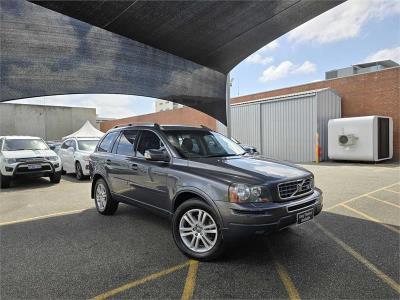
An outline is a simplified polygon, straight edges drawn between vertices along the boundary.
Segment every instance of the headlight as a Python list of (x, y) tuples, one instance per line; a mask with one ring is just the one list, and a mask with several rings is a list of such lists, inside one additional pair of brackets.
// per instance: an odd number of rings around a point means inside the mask
[(52, 161), (57, 161), (58, 160), (58, 156), (50, 156), (46, 158), (49, 160)]
[(12, 164), (16, 163), (16, 159), (14, 158), (4, 158), (4, 162), (7, 164)]
[(263, 191), (262, 187), (258, 186), (250, 186), (246, 184), (238, 183), (234, 183), (230, 185), (229, 190), (229, 201), (232, 202), (236, 203), (257, 202), (267, 202), (268, 198), (264, 196), (263, 198)]

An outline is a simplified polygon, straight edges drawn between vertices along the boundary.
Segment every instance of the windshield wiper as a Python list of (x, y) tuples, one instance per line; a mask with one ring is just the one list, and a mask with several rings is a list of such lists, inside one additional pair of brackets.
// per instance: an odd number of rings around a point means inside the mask
[(215, 155), (204, 156), (207, 158), (216, 157), (226, 157), (237, 156), (240, 154), (217, 154)]

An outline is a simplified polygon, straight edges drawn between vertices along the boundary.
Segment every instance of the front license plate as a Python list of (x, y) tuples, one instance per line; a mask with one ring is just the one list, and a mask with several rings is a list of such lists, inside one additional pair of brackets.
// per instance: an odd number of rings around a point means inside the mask
[(308, 221), (312, 220), (314, 215), (314, 209), (310, 209), (305, 211), (304, 211), (297, 214), (297, 224), (301, 224)]
[(41, 165), (33, 164), (32, 165), (28, 165), (28, 169), (31, 170), (41, 169), (43, 167)]

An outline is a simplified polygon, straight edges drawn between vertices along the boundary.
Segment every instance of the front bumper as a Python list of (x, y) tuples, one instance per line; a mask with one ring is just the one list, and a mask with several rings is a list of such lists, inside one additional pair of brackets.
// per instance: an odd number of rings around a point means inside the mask
[[(23, 176), (42, 177), (49, 176), (55, 173), (61, 171), (61, 162), (59, 161), (36, 160), (34, 161), (30, 161), (20, 162), (12, 164), (7, 164), (3, 165), (1, 169), (1, 173), (3, 176), (18, 177)], [(38, 168), (30, 168), (35, 165)]]
[(234, 238), (245, 235), (264, 234), (279, 230), (297, 223), (297, 214), (310, 209), (314, 209), (314, 216), (321, 212), (323, 204), (322, 192), (316, 188), (313, 193), (301, 199), (286, 202), (258, 203), (251, 203), (241, 204), (219, 201), (215, 201), (223, 221), (223, 230), (224, 238)]

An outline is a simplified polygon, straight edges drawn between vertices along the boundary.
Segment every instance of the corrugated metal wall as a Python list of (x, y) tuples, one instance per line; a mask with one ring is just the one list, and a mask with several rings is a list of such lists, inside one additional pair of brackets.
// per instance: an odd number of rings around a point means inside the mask
[(232, 126), (232, 137), (240, 137), (239, 141), (244, 144), (252, 145), (259, 149), (261, 148), (261, 142), (260, 138), (261, 134), (260, 127), (260, 104), (249, 104), (251, 105), (232, 106), (231, 112)]
[[(341, 110), (340, 97), (330, 88), (321, 90), (289, 95), (266, 99), (255, 102), (233, 105), (231, 110), (232, 128), (232, 136), (242, 142), (256, 147), (262, 154), (272, 158), (296, 162), (308, 162), (315, 161), (316, 134), (318, 131), (320, 135), (321, 155), (321, 160), (327, 160), (327, 124), (329, 119), (337, 118), (341, 118)], [(217, 124), (217, 128), (223, 133), (224, 127)]]

